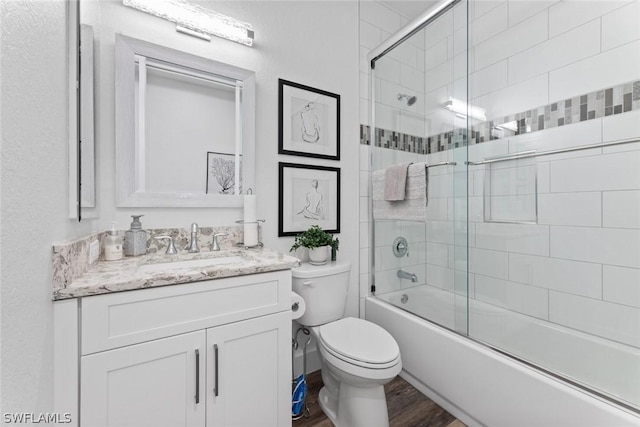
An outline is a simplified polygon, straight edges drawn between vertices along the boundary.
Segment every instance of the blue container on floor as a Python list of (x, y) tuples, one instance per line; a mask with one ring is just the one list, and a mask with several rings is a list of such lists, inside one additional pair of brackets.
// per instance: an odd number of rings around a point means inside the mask
[(292, 395), (292, 415), (295, 417), (299, 416), (302, 412), (304, 408), (305, 397), (307, 390), (306, 382), (304, 374), (301, 374), (296, 380), (295, 386)]

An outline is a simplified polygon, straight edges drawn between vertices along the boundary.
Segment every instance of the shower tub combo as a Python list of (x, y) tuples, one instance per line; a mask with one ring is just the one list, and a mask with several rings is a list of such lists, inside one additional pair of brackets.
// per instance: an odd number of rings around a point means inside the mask
[[(594, 91), (592, 86), (571, 80), (575, 93), (522, 90), (519, 81), (552, 82), (562, 74), (553, 58), (535, 65), (541, 79), (522, 66), (523, 44), (509, 44), (509, 40), (526, 39), (516, 23), (502, 34), (494, 28), (482, 28), (482, 22), (499, 22), (507, 4), (492, 9), (478, 0), (445, 0), (430, 8), (369, 53), (371, 126), (361, 133), (370, 137), (369, 222), (371, 294), (364, 301), (365, 317), (387, 329), (400, 345), (405, 379), (469, 426), (550, 426), (611, 427), (640, 425), (640, 308), (635, 289), (640, 272), (640, 221), (620, 213), (640, 200), (640, 128), (640, 99), (631, 97), (640, 85), (637, 75), (608, 72), (607, 87)], [(396, 204), (382, 211), (380, 180), (382, 169), (401, 163), (425, 164), (420, 176), (409, 174), (406, 182), (425, 180), (428, 199), (422, 219), (415, 199), (404, 219)], [(531, 1), (531, 7), (508, 12), (531, 12), (528, 22), (545, 21), (567, 3), (541, 6)], [(502, 76), (490, 68), (508, 62), (510, 69), (499, 91), (481, 86), (495, 84)], [(395, 250), (400, 236), (409, 237), (410, 258)], [(495, 20), (477, 19), (494, 13)], [(612, 19), (605, 10), (599, 20)]]
[[(401, 349), (404, 370), (402, 376), (426, 395), (470, 426), (561, 426), (600, 427), (637, 426), (640, 422), (638, 417), (549, 374), (516, 360), (480, 343), (453, 332), (455, 299), (450, 293), (424, 285), (387, 294), (379, 298), (370, 296), (366, 301), (366, 318), (382, 326), (394, 336)], [(517, 354), (523, 350), (538, 349), (547, 364), (568, 374), (591, 377), (593, 383), (603, 382), (607, 385), (621, 386), (627, 395), (637, 395), (640, 388), (640, 351), (632, 351), (566, 328), (558, 327), (474, 300), (469, 307), (469, 323), (474, 326), (476, 336), (491, 339), (490, 334), (508, 324), (512, 332), (509, 340), (502, 335), (502, 349), (508, 349)], [(549, 361), (544, 351), (549, 346), (562, 346), (564, 357)], [(593, 360), (608, 360), (616, 362), (607, 365), (607, 372), (593, 370)], [(422, 318), (412, 313), (422, 313)], [(437, 324), (425, 319), (434, 319)]]

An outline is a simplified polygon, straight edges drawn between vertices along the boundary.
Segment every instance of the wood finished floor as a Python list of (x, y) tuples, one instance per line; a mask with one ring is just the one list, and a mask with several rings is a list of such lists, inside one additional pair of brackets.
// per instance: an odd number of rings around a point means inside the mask
[[(390, 427), (466, 427), (465, 425), (425, 396), (399, 376), (385, 386), (390, 423)], [(307, 400), (310, 412), (310, 416), (293, 422), (293, 427), (332, 427), (333, 425), (321, 410), (317, 401), (319, 390), (323, 386), (319, 370), (306, 376), (308, 389)]]

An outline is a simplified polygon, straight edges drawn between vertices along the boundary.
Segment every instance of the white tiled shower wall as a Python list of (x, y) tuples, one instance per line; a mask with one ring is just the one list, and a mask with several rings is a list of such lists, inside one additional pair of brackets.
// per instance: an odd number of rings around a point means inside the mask
[[(469, 167), (469, 246), (470, 294), (474, 298), (529, 315), (640, 347), (640, 155), (640, 143), (537, 157), (538, 224), (505, 224), (484, 222), (482, 209), (485, 165)], [(517, 112), (638, 79), (640, 70), (640, 1), (523, 1), (469, 2), (471, 24), (469, 65), (471, 102), (486, 109), (489, 119)], [(379, 225), (376, 231), (376, 280), (378, 293), (408, 285), (393, 277), (398, 266), (389, 246), (396, 235), (401, 234), (413, 241), (411, 257), (400, 261), (403, 269), (418, 273), (421, 282), (453, 291), (457, 270), (464, 270), (466, 253), (465, 234), (453, 220), (456, 211), (466, 209), (466, 198), (454, 196), (453, 190), (465, 182), (452, 183), (465, 176), (443, 168), (431, 170), (428, 221), (426, 225), (394, 222)], [(640, 137), (640, 111), (634, 111), (470, 146), (468, 160), (481, 160), (485, 157), (534, 149), (539, 151)], [(455, 57), (450, 55), (456, 33), (465, 29), (455, 25), (453, 12), (426, 30), (425, 58), (441, 58), (442, 63), (425, 65), (424, 97), (433, 104), (415, 106), (431, 112), (462, 84), (455, 86)], [(361, 146), (361, 296), (368, 295), (368, 258), (371, 242), (368, 232), (368, 158), (370, 146)], [(461, 157), (454, 150), (425, 156), (377, 148), (378, 152), (384, 151), (384, 162), (373, 169), (402, 161), (425, 161), (429, 163)], [(432, 123), (447, 123), (426, 117), (422, 135), (401, 127), (387, 128), (419, 136), (438, 133)], [(361, 122), (367, 124), (366, 92), (361, 92)], [(375, 24), (362, 8), (369, 2), (362, 2), (360, 23)], [(363, 35), (361, 30), (361, 55), (365, 56), (370, 44)], [(366, 78), (366, 59), (361, 68), (361, 78)], [(444, 55), (444, 39), (449, 53)]]
[[(476, 286), (472, 297), (529, 315), (640, 347), (640, 180), (640, 143), (633, 143), (610, 147), (537, 157), (538, 189), (538, 224), (505, 224), (484, 222), (482, 209), (484, 166), (470, 167), (469, 215), (474, 236), (470, 250), (469, 270)], [(547, 133), (579, 145), (640, 137), (640, 112), (635, 111), (557, 128), (477, 145), (470, 149), (470, 159), (481, 159), (487, 155), (481, 152), (491, 150), (491, 154), (518, 152), (523, 139), (538, 135), (537, 150), (553, 148), (553, 138), (546, 138)], [(500, 150), (491, 149), (495, 144)]]
[[(360, 123), (368, 125), (370, 112), (369, 101), (369, 65), (367, 59), (367, 53), (409, 22), (408, 18), (377, 1), (360, 1), (360, 26), (359, 30), (360, 48)], [(364, 299), (369, 293), (370, 274), (369, 270), (370, 260), (370, 236), (369, 199), (370, 147), (365, 145), (360, 145), (360, 207), (360, 314), (364, 314)], [(413, 88), (409, 86), (401, 86), (401, 75), (412, 75), (411, 84), (424, 80), (424, 76), (419, 74), (424, 71), (424, 48), (418, 40), (412, 40), (411, 44), (394, 54), (393, 63), (390, 70), (382, 70), (383, 76), (385, 72), (393, 76), (394, 80), (389, 86), (398, 89), (396, 93), (413, 93)], [(392, 125), (392, 129), (409, 133), (409, 129), (400, 126), (401, 116), (387, 124)], [(389, 155), (403, 157), (408, 155), (416, 159), (414, 154), (395, 152)], [(394, 94), (390, 94), (394, 98), (389, 98), (389, 102), (397, 101)], [(423, 132), (424, 126), (416, 131)], [(409, 58), (403, 63), (402, 57)]]
[[(376, 85), (377, 99), (382, 100), (377, 107), (377, 119), (379, 126), (390, 130), (419, 135), (425, 132), (424, 108), (425, 60), (424, 37), (412, 37), (409, 41), (401, 45), (385, 58), (376, 69), (377, 81)], [(408, 23), (408, 19), (377, 1), (360, 1), (360, 122), (367, 125), (369, 121), (369, 65), (367, 61), (367, 53)], [(397, 95), (402, 93), (418, 96), (418, 101), (410, 107), (403, 101), (397, 100)]]

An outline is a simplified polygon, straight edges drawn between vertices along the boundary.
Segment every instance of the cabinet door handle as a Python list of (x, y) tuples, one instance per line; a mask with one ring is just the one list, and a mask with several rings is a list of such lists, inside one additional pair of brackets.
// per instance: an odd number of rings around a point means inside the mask
[(200, 363), (200, 356), (199, 349), (195, 349), (195, 376), (196, 374), (195, 381), (195, 403), (199, 405), (199, 399), (200, 401), (199, 395), (200, 383), (199, 385), (200, 379), (200, 371), (199, 373), (200, 367), (199, 369)]
[(214, 343), (213, 349), (214, 347), (214, 375), (215, 375), (213, 392), (216, 397), (219, 395), (218, 386), (218, 379), (219, 375), (218, 364), (218, 345)]

